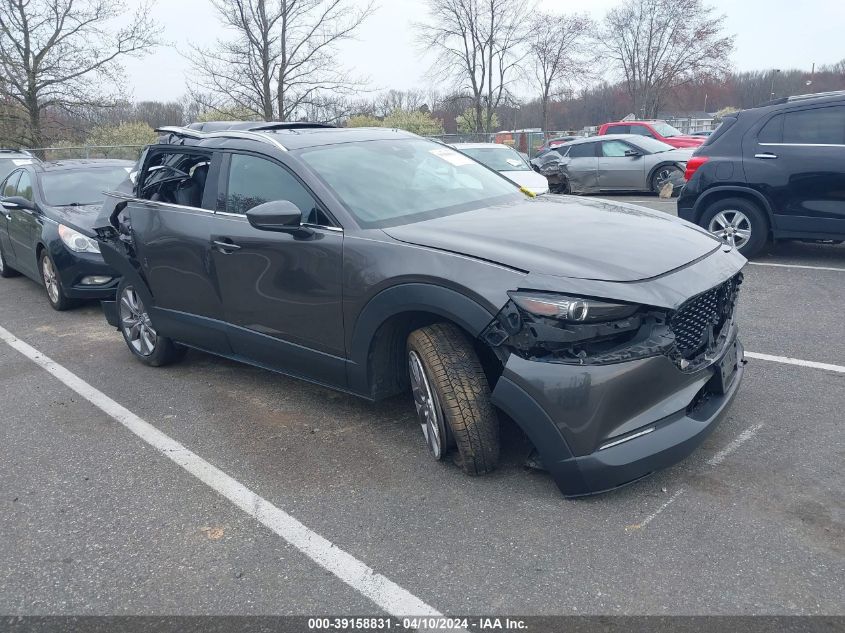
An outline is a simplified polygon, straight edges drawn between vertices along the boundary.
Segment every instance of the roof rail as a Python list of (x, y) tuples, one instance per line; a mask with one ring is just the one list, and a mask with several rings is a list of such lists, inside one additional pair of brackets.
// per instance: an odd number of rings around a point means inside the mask
[(231, 121), (209, 121), (205, 122), (195, 122), (188, 125), (187, 128), (195, 131), (208, 132), (232, 130), (259, 131), (304, 129), (313, 128), (333, 128), (336, 127), (328, 124), (304, 121), (297, 122)]
[(845, 96), (845, 90), (841, 90), (839, 91), (834, 91), (796, 95), (782, 97), (762, 103), (754, 107), (763, 107), (782, 104), (789, 103), (811, 99), (818, 98)]
[(285, 147), (275, 139), (265, 134), (250, 130), (221, 130), (209, 132), (204, 132), (183, 127), (173, 126), (164, 126), (155, 130), (156, 132), (196, 140), (202, 140), (216, 138), (238, 138), (263, 142), (271, 145), (283, 151), (288, 151)]

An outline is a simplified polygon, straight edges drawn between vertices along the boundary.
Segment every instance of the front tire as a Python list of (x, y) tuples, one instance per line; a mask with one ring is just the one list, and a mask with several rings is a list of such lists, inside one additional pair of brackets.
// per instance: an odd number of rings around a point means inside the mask
[(490, 392), (485, 373), (471, 343), (457, 326), (446, 323), (438, 323), (413, 331), (408, 338), (407, 349), (411, 385), (419, 420), (431, 454), (437, 459), (443, 459), (453, 441), (457, 447), (459, 456), (457, 461), (464, 472), (470, 475), (484, 474), (495, 469), (499, 456), (499, 425), (497, 415), (490, 401)]
[(169, 338), (158, 335), (150, 319), (148, 311), (135, 287), (129, 282), (125, 281), (118, 287), (117, 296), (120, 324), (119, 328), (130, 351), (135, 357), (143, 363), (155, 367), (167, 365), (177, 361), (184, 357), (186, 349), (176, 344)]
[(52, 259), (45, 249), (40, 255), (39, 264), (39, 269), (49, 304), (55, 311), (64, 311), (77, 306), (79, 301), (66, 297), (60, 276)]
[(727, 198), (715, 202), (707, 207), (701, 218), (699, 224), (717, 237), (736, 248), (743, 256), (750, 258), (762, 252), (768, 241), (769, 226), (765, 215), (762, 209), (752, 201), (742, 198)]
[[(677, 166), (667, 165), (658, 168), (653, 175), (650, 184), (652, 192), (659, 195), (667, 183), (673, 183), (684, 174)], [(673, 187), (673, 196), (677, 195), (676, 191), (680, 191), (680, 187)]]

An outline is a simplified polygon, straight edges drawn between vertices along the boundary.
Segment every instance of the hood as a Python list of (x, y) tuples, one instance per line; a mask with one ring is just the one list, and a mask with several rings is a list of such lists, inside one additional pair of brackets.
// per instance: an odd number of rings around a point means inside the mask
[(534, 273), (602, 281), (631, 282), (658, 276), (682, 267), (720, 248), (722, 243), (703, 230), (667, 214), (628, 204), (563, 196), (545, 197), (484, 208), (425, 221), (383, 229), (391, 237), (404, 242), (466, 255)]
[(93, 204), (95, 205), (71, 206), (52, 206), (47, 209), (45, 214), (60, 223), (80, 231), (90, 236), (94, 235), (94, 227), (103, 224), (97, 220), (100, 214), (102, 208), (102, 204)]
[(665, 139), (665, 142), (676, 147), (697, 147), (701, 145), (705, 142), (706, 138), (697, 136), (678, 135), (678, 136), (670, 137)]
[(528, 189), (537, 195), (546, 194), (549, 190), (548, 180), (543, 176), (531, 170), (523, 170), (521, 171), (500, 171), (502, 175), (519, 185)]

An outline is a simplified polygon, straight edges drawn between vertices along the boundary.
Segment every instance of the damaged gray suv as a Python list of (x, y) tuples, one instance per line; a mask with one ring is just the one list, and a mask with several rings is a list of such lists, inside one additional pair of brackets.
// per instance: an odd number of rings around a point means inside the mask
[(150, 366), (174, 362), (190, 347), (326, 385), (373, 401), (410, 391), (428, 450), (438, 460), (452, 452), (463, 471), (475, 475), (494, 470), (499, 456), (499, 415), (510, 416), (535, 446), (539, 460), (566, 496), (598, 493), (629, 483), (687, 456), (713, 429), (738, 389), (743, 373), (743, 352), (734, 318), (745, 258), (706, 232), (674, 217), (634, 206), (564, 196), (535, 199), (505, 178), (452, 149), (400, 131), (383, 129), (340, 129), (312, 124), (266, 124), (217, 125), (213, 131), (166, 127), (159, 142), (144, 150), (137, 173), (107, 200), (96, 234), (104, 259), (124, 276), (115, 302), (103, 302), (108, 321), (121, 331), (131, 353)]

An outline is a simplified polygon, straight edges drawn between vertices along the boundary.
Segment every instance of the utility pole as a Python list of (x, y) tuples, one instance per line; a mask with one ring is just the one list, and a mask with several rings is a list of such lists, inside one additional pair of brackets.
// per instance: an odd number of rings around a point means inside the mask
[(707, 105), (708, 97), (707, 93), (705, 93), (704, 98), (704, 106), (703, 110), (706, 114), (707, 110)]
[(773, 69), (771, 83), (770, 91), (771, 99), (774, 100), (775, 96), (774, 87), (776, 75), (781, 72), (780, 69)]

